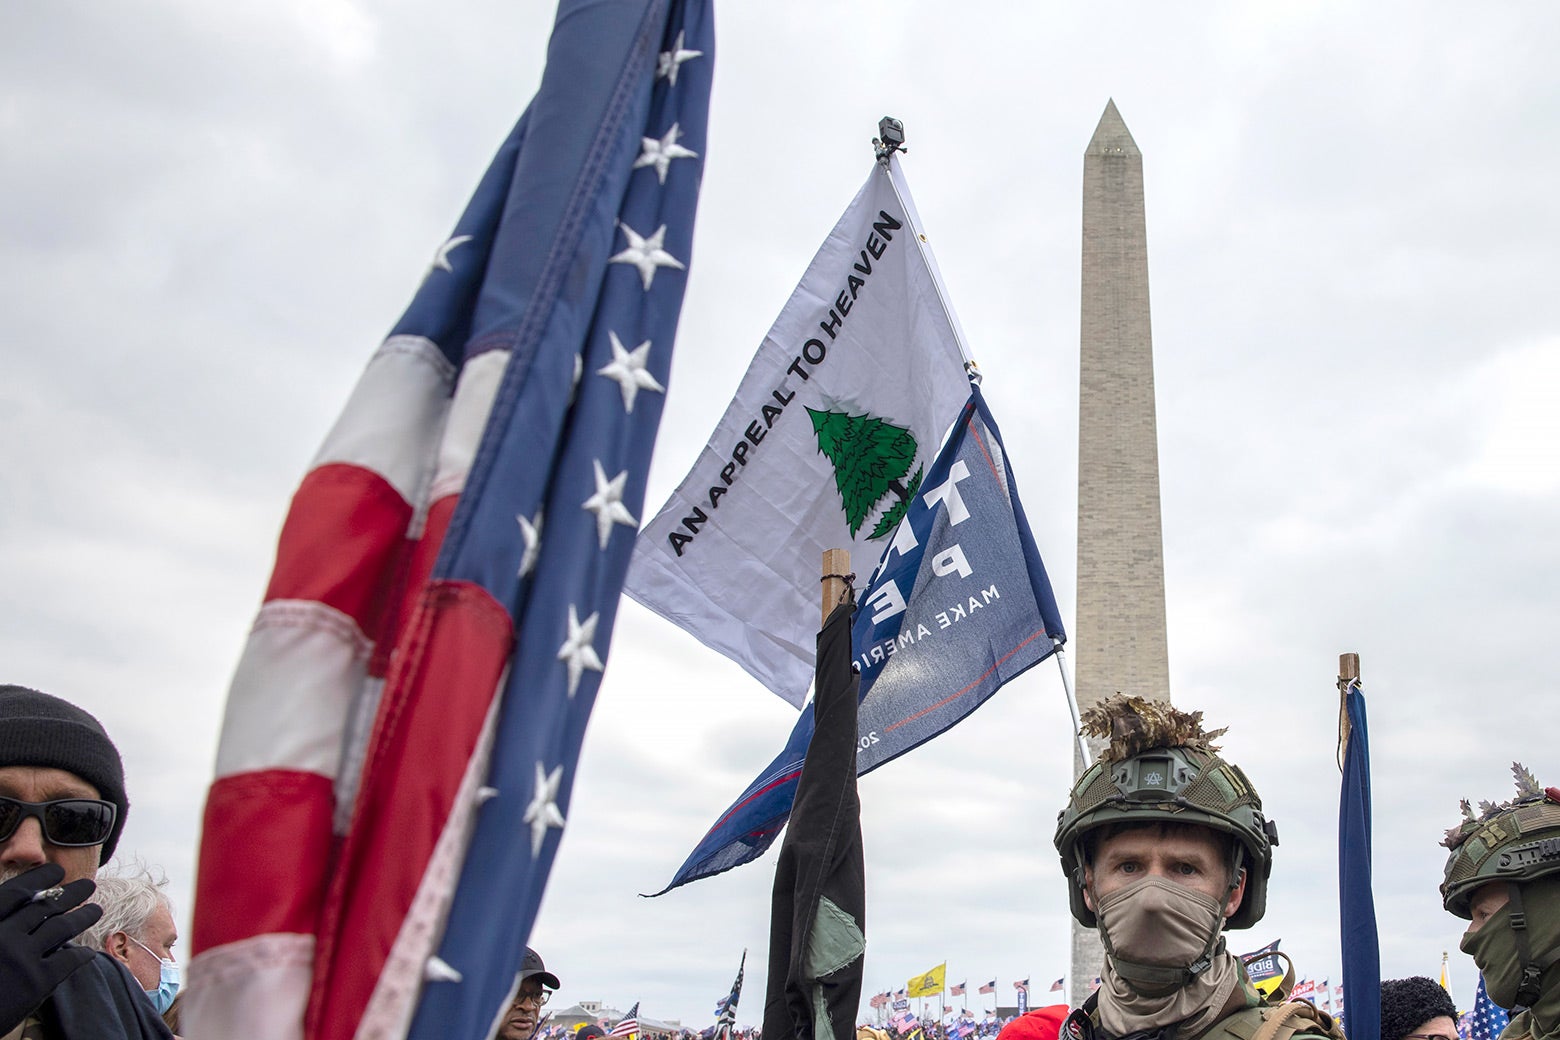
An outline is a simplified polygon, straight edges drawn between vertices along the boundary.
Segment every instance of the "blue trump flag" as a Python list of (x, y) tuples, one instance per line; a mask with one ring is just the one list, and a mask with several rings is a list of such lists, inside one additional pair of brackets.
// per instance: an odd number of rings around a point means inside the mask
[(1344, 1005), (1347, 1010), (1350, 1040), (1380, 1040), (1380, 965), (1379, 942), (1372, 886), (1370, 773), (1366, 705), (1358, 678), (1342, 682), (1348, 730), (1344, 753), (1339, 816), (1339, 883)]
[[(999, 432), (977, 386), (971, 394), (859, 601), (852, 629), (854, 664), (861, 674), (856, 763), (859, 776), (911, 750), (965, 718), (1008, 681), (1058, 650), (1066, 638), (1051, 586), (1022, 508)], [(815, 727), (812, 703), (800, 715), (782, 751), (715, 823), (662, 892), (755, 860), (765, 852), (789, 818), (806, 752)]]

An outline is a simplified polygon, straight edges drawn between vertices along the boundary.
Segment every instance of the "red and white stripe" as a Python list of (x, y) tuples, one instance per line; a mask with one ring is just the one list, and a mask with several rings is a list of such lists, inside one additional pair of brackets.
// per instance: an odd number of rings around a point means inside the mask
[[(311, 987), (317, 994), (337, 918), (325, 919), (326, 903), (346, 864), (338, 858), (361, 842), (344, 843), (382, 693), (395, 670), (427, 664), (426, 647), (407, 640), (414, 609), (431, 601), (471, 603), (471, 589), (428, 589), (428, 575), (469, 469), (508, 355), (498, 351), (467, 363), (452, 396), (456, 372), (434, 343), (421, 337), (395, 336), (377, 350), (294, 497), (280, 537), (274, 572), (232, 682), (205, 816), (196, 898), (190, 982), (185, 1008), (191, 1035), (302, 1038)], [(441, 706), (439, 731), (450, 738), (438, 757), (439, 767), (458, 754), (459, 766), (445, 778), (445, 806), (455, 805), (461, 784), (466, 786), (503, 661), (493, 670), (473, 661), (461, 678), (487, 682), (481, 705)], [(416, 895), (415, 886), (399, 904), (375, 908), (384, 915), (382, 948), (358, 948), (354, 957), (377, 969), (390, 954)], [(395, 834), (397, 851), (421, 878), (449, 821), (430, 834)], [(483, 632), (496, 621), (487, 604), (473, 604)], [(426, 961), (432, 935), (416, 949), (396, 951)]]

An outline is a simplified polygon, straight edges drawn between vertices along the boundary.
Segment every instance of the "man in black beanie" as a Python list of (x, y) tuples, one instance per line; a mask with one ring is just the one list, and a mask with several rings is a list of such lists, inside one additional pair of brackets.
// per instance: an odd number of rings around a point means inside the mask
[[(112, 857), (128, 811), (121, 756), (99, 722), (88, 713), (56, 697), (20, 686), (4, 685), (0, 687), (0, 796), (43, 802), (60, 799), (80, 799), (106, 802), (113, 807), (107, 831), (98, 845), (59, 845), (46, 840), (42, 817), (36, 817), (37, 826), (17, 826), (8, 830), (0, 847), (0, 881), (7, 880), (14, 872), (51, 861), (64, 868), (66, 881), (94, 878), (98, 865)], [(0, 818), (9, 821), (14, 812)]]
[(112, 854), (123, 828), (128, 808), (120, 753), (92, 715), (58, 698), (20, 686), (0, 684), (0, 1036), (5, 1040), (84, 1040), (88, 1038), (168, 1039), (171, 1035), (135, 977), (112, 957), (70, 944), (69, 939), (99, 919), (101, 908), (83, 902), (93, 891), (96, 871)]

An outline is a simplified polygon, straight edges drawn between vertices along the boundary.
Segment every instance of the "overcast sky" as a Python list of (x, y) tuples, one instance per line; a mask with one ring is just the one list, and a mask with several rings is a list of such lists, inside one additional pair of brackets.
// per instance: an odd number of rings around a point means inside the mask
[[(1384, 975), (1435, 974), (1447, 949), (1458, 1004), (1470, 1005), (1476, 975), (1435, 892), (1458, 797), (1507, 799), (1513, 758), (1560, 783), (1553, 719), (1560, 604), (1560, 193), (1560, 82), (1553, 59), (1560, 9), (1550, 4), (1030, 5), (794, 2), (721, 4), (710, 140), (689, 286), (646, 507), (657, 508), (692, 462), (805, 264), (867, 174), (878, 117), (901, 117), (911, 146), (903, 165), (1013, 460), (1019, 488), (1070, 626), (1074, 604), (1081, 154), (1111, 96), (1145, 155), (1173, 697), (1231, 729), (1225, 748), (1256, 784), (1281, 834), (1266, 919), (1232, 943), (1247, 950), (1281, 937), (1303, 974), (1340, 981), (1335, 882), (1337, 654), (1360, 652), (1372, 719), (1377, 900)], [(287, 500), (365, 362), (408, 299), (499, 142), (537, 85), (552, 13), (545, 3), (298, 0), (54, 2), (0, 4), (0, 453), (0, 678), (55, 692), (97, 713), (120, 743), (134, 805), (120, 849), (165, 867), (187, 923), (199, 826), (227, 684), (266, 581)], [(714, 818), (781, 746), (795, 711), (661, 618), (625, 601), (581, 765), (570, 819), (533, 942), (565, 983), (558, 1001), (593, 999), (702, 1027), (749, 949), (741, 1023), (760, 1020), (773, 857), (651, 901)], [(869, 995), (946, 960), (950, 982), (1031, 979), (1037, 997), (1067, 969), (1068, 903), (1050, 835), (1071, 779), (1067, 715), (1056, 667), (1044, 663), (950, 733), (864, 780)]]

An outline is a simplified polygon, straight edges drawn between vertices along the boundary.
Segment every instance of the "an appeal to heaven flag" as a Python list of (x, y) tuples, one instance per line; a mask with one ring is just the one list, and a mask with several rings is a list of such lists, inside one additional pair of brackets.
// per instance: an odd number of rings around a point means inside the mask
[[(861, 675), (856, 763), (862, 774), (918, 746), (967, 716), (1008, 681), (1053, 653), (1066, 640), (1059, 611), (1022, 507), (997, 427), (977, 388), (972, 387), (962, 413), (857, 605), (852, 646)], [(814, 727), (812, 707), (803, 710), (783, 750), (709, 830), (663, 892), (759, 858), (785, 825)]]
[(688, 475), (639, 537), (624, 592), (738, 663), (771, 690), (800, 708), (813, 674), (814, 632), (809, 628), (818, 559), (826, 548), (847, 548), (854, 559), (875, 560), (903, 517), (967, 392), (962, 342), (896, 157), (886, 166), (875, 163), (866, 182), (823, 244), (758, 350), (727, 410)]
[(514, 992), (517, 971), (568, 812), (575, 766), (604, 665), (653, 447), (684, 289), (703, 159), (714, 43), (708, 0), (564, 0), (559, 8), (541, 86), (436, 256), (408, 309), (372, 360), (290, 505), (270, 586), (234, 677), (204, 821), (185, 1024), (191, 1036), (324, 1040), (488, 1037)]

